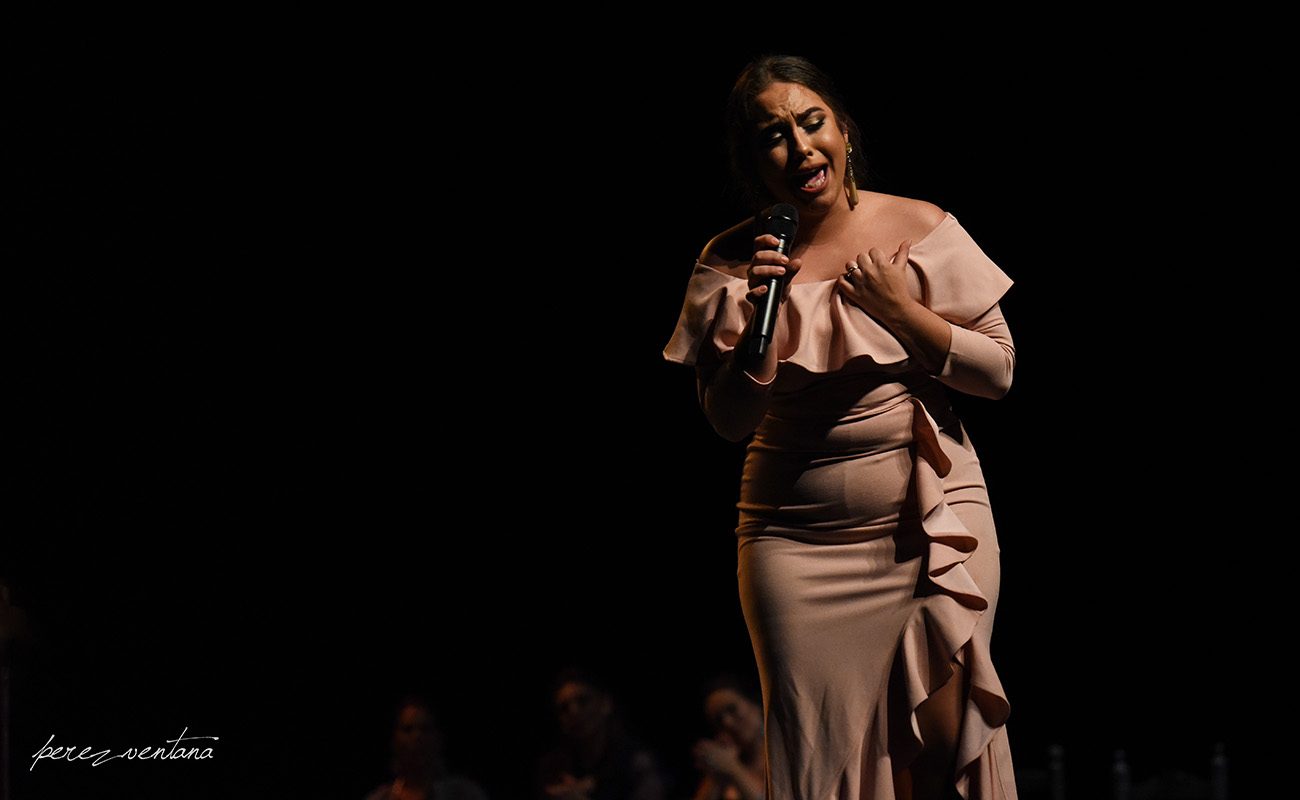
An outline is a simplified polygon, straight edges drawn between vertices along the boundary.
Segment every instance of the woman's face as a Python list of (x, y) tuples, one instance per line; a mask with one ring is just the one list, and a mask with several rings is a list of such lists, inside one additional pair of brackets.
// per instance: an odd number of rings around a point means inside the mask
[(825, 100), (819, 95), (801, 84), (778, 82), (770, 85), (756, 98), (760, 111), (753, 133), (752, 146), (759, 176), (777, 202), (791, 203), (802, 213), (824, 214), (838, 203), (848, 204), (844, 194), (847, 147), (846, 134)]
[(401, 710), (394, 732), (393, 743), (395, 754), (402, 765), (415, 765), (425, 763), (437, 756), (441, 746), (440, 735), (431, 717), (424, 708), (414, 705), (408, 705)]
[(608, 697), (602, 692), (595, 688), (579, 682), (567, 682), (558, 690), (556, 697), (556, 709), (561, 729), (565, 735), (579, 739), (585, 739), (597, 733), (605, 724), (612, 711), (612, 705)]
[(740, 748), (752, 747), (762, 735), (762, 720), (761, 709), (754, 703), (732, 689), (720, 689), (713, 692), (706, 698), (705, 714), (716, 731), (727, 733)]

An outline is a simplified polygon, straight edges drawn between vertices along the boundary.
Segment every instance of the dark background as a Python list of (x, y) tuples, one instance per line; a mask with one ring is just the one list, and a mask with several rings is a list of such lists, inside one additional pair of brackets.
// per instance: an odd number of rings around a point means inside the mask
[[(905, 33), (853, 48), (706, 36), (645, 44), (486, 47), (454, 60), (382, 41), (90, 49), (71, 41), (9, 64), (3, 128), (9, 336), (11, 519), (0, 547), (0, 572), (34, 629), (14, 668), (14, 797), (358, 797), (384, 779), (390, 706), (408, 688), (429, 692), (441, 706), (452, 764), (502, 798), (526, 796), (533, 761), (553, 735), (548, 684), (561, 664), (581, 660), (610, 675), (630, 724), (678, 775), (677, 797), (694, 788), (689, 748), (704, 731), (698, 689), (717, 670), (754, 670), (735, 585), (735, 501), (743, 449), (714, 435), (695, 403), (692, 372), (662, 360), (695, 255), (710, 236), (745, 216), (726, 194), (719, 117), (729, 85), (746, 60), (765, 49), (808, 55), (837, 78), (865, 135), (872, 189), (929, 200), (952, 212), (1016, 284), (1002, 303), (1019, 352), (1015, 384), (1005, 400), (954, 399), (981, 455), (1003, 546), (1003, 583), (993, 653), (1013, 708), (1008, 728), (1018, 769), (1043, 769), (1048, 743), (1064, 743), (1075, 796), (1106, 790), (1112, 749), (1126, 747), (1137, 780), (1169, 767), (1204, 774), (1213, 742), (1225, 741), (1239, 787), (1253, 772), (1251, 665), (1240, 654), (1255, 600), (1229, 584), (1276, 522), (1259, 494), (1260, 417), (1250, 411), (1254, 346), (1236, 327), (1252, 315), (1258, 284), (1239, 278), (1272, 213), (1234, 193), (1231, 163), (1248, 156), (1231, 81), (1189, 44), (1150, 66), (1136, 37), (1087, 46), (945, 42), (918, 49)], [(45, 740), (117, 748), (160, 744), (183, 729), (222, 738), (213, 762), (28, 765)]]

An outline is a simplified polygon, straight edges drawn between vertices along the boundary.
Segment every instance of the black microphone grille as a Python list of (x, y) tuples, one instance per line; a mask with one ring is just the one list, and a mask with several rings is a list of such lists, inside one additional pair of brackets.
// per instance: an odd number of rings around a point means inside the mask
[(799, 216), (796, 208), (792, 205), (785, 203), (779, 203), (770, 207), (764, 214), (763, 224), (766, 232), (787, 238), (793, 237), (797, 229)]

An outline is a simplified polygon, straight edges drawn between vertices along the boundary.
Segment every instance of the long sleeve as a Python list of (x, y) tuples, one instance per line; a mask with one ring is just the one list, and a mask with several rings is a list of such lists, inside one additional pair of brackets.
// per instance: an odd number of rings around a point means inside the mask
[(763, 382), (753, 376), (749, 370), (740, 369), (733, 361), (734, 352), (721, 363), (713, 367), (697, 364), (697, 382), (700, 407), (716, 432), (730, 441), (737, 442), (752, 434), (766, 412), (775, 376)]
[(952, 338), (949, 352), (941, 370), (935, 378), (949, 387), (967, 394), (997, 400), (1005, 395), (1011, 386), (1015, 364), (1015, 350), (1013, 341), (999, 304), (995, 304), (985, 312), (963, 326), (948, 322), (952, 329)]

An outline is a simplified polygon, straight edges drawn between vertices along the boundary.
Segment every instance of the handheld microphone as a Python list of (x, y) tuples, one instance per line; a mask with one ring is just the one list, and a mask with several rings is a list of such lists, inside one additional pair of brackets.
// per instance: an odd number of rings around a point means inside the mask
[[(752, 328), (747, 350), (750, 365), (761, 361), (767, 352), (775, 332), (777, 315), (787, 274), (782, 276), (774, 276), (767, 282), (767, 291), (757, 299), (755, 305), (756, 325)], [(798, 224), (798, 213), (796, 208), (789, 204), (781, 203), (772, 206), (761, 213), (762, 233), (775, 235), (780, 242), (775, 251), (787, 256), (792, 249)]]

